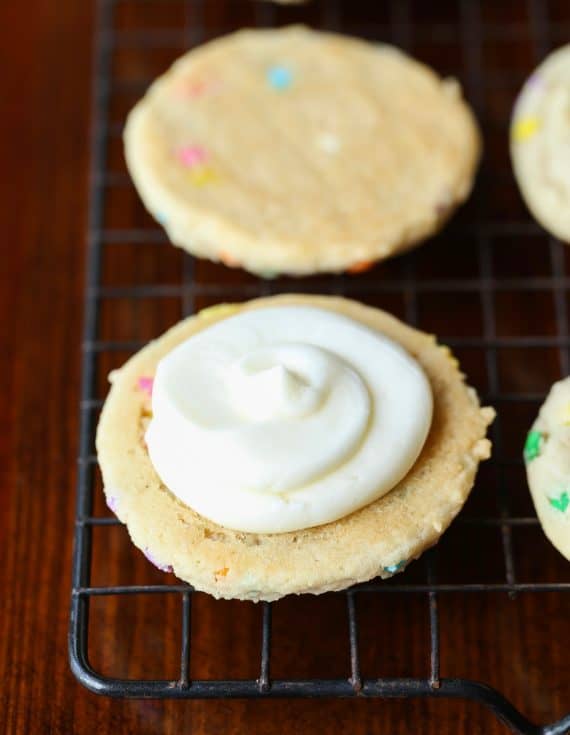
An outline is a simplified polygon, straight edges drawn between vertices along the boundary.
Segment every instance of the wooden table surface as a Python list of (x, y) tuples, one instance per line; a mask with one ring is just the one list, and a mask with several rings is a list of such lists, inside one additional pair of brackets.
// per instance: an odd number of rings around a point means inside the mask
[[(459, 701), (431, 700), (395, 701), (127, 701), (98, 697), (79, 686), (68, 669), (67, 639), (78, 436), (78, 407), (85, 248), (91, 48), (94, 22), (92, 2), (73, 0), (35, 0), (31, 3), (1, 3), (3, 90), (3, 175), (0, 180), (4, 250), (0, 295), (4, 325), (0, 366), (4, 421), (0, 436), (0, 541), (2, 545), (0, 623), (0, 731), (11, 735), (164, 733), (206, 735), (248, 733), (278, 734), (340, 731), (363, 735), (484, 733), (490, 735), (507, 732), (481, 705)], [(449, 595), (442, 603), (442, 674), (478, 677), (499, 687), (527, 714), (539, 721), (560, 717), (570, 708), (568, 654), (568, 596), (551, 593), (509, 599), (505, 596)], [(416, 602), (392, 597), (359, 601), (363, 666), (380, 675), (425, 675), (427, 617), (423, 613), (424, 598)], [(315, 624), (314, 600), (286, 601), (274, 612), (274, 653), (280, 657), (274, 675), (293, 670), (299, 675), (323, 674), (342, 675), (331, 650), (346, 633), (343, 612), (331, 597), (327, 615)], [(243, 651), (247, 643), (256, 645), (258, 607), (236, 603), (217, 603), (198, 595), (194, 616), (195, 675), (256, 675)], [(154, 602), (125, 621), (137, 620), (137, 635), (147, 636), (142, 649), (131, 649), (130, 630), (125, 630), (124, 666), (132, 673), (144, 672), (146, 660), (162, 656), (165, 663), (178, 644), (165, 637), (164, 648), (157, 651), (152, 631), (165, 624), (160, 615), (170, 609)], [(116, 647), (105, 634), (120, 613), (110, 608), (92, 613), (99, 627), (100, 649), (93, 656), (104, 669)], [(519, 540), (532, 556), (537, 548), (554, 580), (565, 575), (561, 563), (537, 532)], [(101, 552), (98, 569), (121, 570), (133, 551), (122, 535)], [(487, 537), (478, 538), (471, 549), (474, 567), (484, 559)], [(314, 659), (304, 663), (305, 640), (314, 639), (316, 626), (319, 634)], [(137, 558), (129, 569), (152, 575), (145, 562)], [(561, 14), (569, 25), (570, 14), (561, 4), (553, 3)]]

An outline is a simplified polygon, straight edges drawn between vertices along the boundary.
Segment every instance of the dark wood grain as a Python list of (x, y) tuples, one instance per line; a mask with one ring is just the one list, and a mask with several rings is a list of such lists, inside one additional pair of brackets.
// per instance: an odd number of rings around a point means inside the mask
[[(506, 729), (478, 704), (444, 701), (249, 701), (167, 702), (110, 700), (86, 692), (69, 673), (66, 648), (77, 453), (81, 325), (86, 216), (90, 69), (93, 16), (91, 2), (36, 0), (32, 3), (3, 3), (0, 7), (0, 61), (4, 71), (1, 191), (3, 251), (0, 296), (2, 318), (0, 376), (4, 422), (0, 434), (0, 590), (0, 730), (11, 735), (62, 733), (239, 735), (252, 732), (267, 735), (340, 731), (360, 735), (504, 733)], [(452, 594), (441, 598), (442, 674), (475, 677), (499, 687), (527, 714), (540, 722), (560, 716), (570, 708), (568, 654), (568, 595), (550, 594), (507, 596)], [(179, 602), (173, 597), (122, 601), (96, 600), (91, 615), (91, 661), (100, 672), (126, 676), (178, 676)], [(283, 600), (274, 609), (273, 676), (342, 676), (347, 671), (346, 614), (341, 597)], [(407, 598), (361, 594), (357, 600), (364, 676), (426, 675), (428, 618), (425, 596), (411, 595)], [(218, 602), (198, 593), (193, 606), (192, 677), (256, 676), (260, 609), (245, 603)], [(510, 88), (493, 85), (485, 92), (488, 158), (479, 187), (486, 187), (488, 212), (495, 218), (527, 216), (509, 175), (505, 131), (514, 90), (533, 63), (535, 51), (525, 42), (513, 43), (510, 55), (497, 58), (492, 43), (484, 52), (489, 74), (507, 60), (517, 73)], [(497, 532), (472, 532), (454, 527), (441, 543), (439, 556), (441, 580), (503, 580)], [(181, 271), (181, 254), (172, 248), (128, 247), (107, 250), (103, 264), (103, 282), (110, 286), (176, 281)], [(116, 299), (102, 304), (101, 337), (121, 339), (154, 337), (179, 317), (183, 307), (177, 298), (137, 303)], [(131, 545), (123, 527), (94, 532), (93, 584), (163, 580)], [(465, 293), (419, 297), (419, 325), (444, 335), (481, 335), (483, 317), (478, 293)], [(510, 348), (496, 356), (504, 392), (542, 391), (561, 373), (558, 352), (549, 348), (523, 352)], [(420, 277), (469, 279), (479, 275), (474, 245), (444, 234), (416, 255), (415, 266)], [(500, 296), (496, 334), (556, 333), (551, 293), (539, 294), (532, 300), (517, 292)], [(506, 236), (493, 251), (493, 266), (498, 277), (550, 274), (551, 262), (546, 237), (530, 235), (524, 242)], [(567, 568), (535, 527), (517, 532), (514, 541), (520, 581), (568, 580)], [(518, 457), (521, 438), (537, 406), (500, 405), (504, 455)], [(131, 188), (109, 194), (106, 225), (151, 225)], [(205, 23), (211, 29), (255, 22), (257, 10), (249, 3), (208, 2)], [(413, 51), (445, 72), (465, 73), (458, 39), (444, 47), (416, 39)], [(151, 51), (143, 58), (127, 51), (115, 61), (117, 74), (158, 73), (178, 51)], [(497, 468), (485, 468), (466, 512), (474, 515), (496, 511)], [(171, 3), (146, 2), (137, 7), (123, 0), (118, 23), (154, 26)], [(249, 275), (198, 262), (195, 275), (201, 283), (257, 283)], [(463, 348), (459, 354), (473, 382), (483, 393), (490, 389), (482, 350)], [(507, 13), (491, 2), (483, 3), (485, 23), (529, 22), (522, 3)], [(512, 501), (513, 512), (532, 513), (520, 468), (509, 469), (508, 485), (521, 491)], [(365, 300), (406, 316), (405, 294), (368, 295)], [(127, 357), (124, 353), (102, 355), (98, 367), (98, 392), (104, 396), (106, 372)], [(398, 259), (375, 269), (374, 279), (401, 275), (404, 261)], [(570, 28), (570, 12), (564, 2), (549, 5), (561, 28)], [(352, 2), (353, 31), (363, 30), (372, 18)], [(457, 3), (443, 3), (432, 11), (437, 22), (453, 16)], [(114, 171), (124, 169), (118, 141), (110, 145), (109, 162)], [(119, 120), (134, 99), (113, 100), (113, 112)], [(475, 199), (459, 216), (464, 223), (479, 216)], [(294, 19), (297, 11), (281, 10), (279, 20)], [(106, 513), (98, 492), (94, 512)], [(271, 288), (286, 289), (289, 281), (283, 278)], [(422, 576), (420, 565), (408, 574)], [(323, 288), (308, 279), (307, 288)], [(318, 2), (309, 12), (319, 16)]]

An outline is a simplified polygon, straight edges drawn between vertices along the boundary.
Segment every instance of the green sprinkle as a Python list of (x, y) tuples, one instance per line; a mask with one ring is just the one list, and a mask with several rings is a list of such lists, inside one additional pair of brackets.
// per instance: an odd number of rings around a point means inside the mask
[(570, 504), (570, 496), (567, 491), (563, 491), (558, 498), (549, 498), (549, 502), (553, 508), (563, 513), (567, 510)]
[(397, 572), (406, 564), (406, 560), (402, 560), (396, 564), (384, 567), (384, 571), (392, 574)]
[(530, 430), (527, 435), (524, 447), (524, 458), (527, 463), (539, 456), (543, 440), (543, 436), (541, 432), (534, 430)]

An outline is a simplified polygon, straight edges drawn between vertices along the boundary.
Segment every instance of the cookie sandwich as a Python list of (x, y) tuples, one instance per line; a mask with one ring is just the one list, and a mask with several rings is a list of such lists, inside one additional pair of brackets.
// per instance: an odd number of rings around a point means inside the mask
[(417, 331), (384, 312), (340, 297), (287, 295), (210, 308), (185, 320), (137, 353), (111, 377), (112, 387), (104, 405), (97, 432), (97, 450), (107, 502), (128, 529), (133, 541), (155, 564), (216, 597), (271, 601), (291, 593), (319, 593), (343, 588), (379, 576), (390, 577), (435, 543), (457, 514), (471, 491), (479, 462), (491, 454), (486, 429), (494, 414), (491, 408), (482, 408), (473, 389), (467, 387), (454, 357), (430, 335)]

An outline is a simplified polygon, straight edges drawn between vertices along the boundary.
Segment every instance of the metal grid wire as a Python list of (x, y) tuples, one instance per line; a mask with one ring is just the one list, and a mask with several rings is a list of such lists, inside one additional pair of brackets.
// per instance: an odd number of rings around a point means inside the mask
[[(120, 139), (125, 109), (113, 118), (113, 101), (122, 96), (133, 102), (144, 90), (151, 78), (120, 79), (114, 66), (116, 55), (125, 49), (151, 54), (158, 49), (170, 49), (169, 62), (183, 50), (229, 29), (205, 27), (206, 3), (186, 0), (161, 0), (171, 8), (180, 5), (183, 21), (172, 27), (116, 27), (124, 6), (133, 6), (133, 16), (160, 0), (99, 0), (94, 71), (94, 112), (90, 174), (90, 205), (85, 315), (78, 492), (69, 647), (72, 669), (81, 682), (96, 692), (117, 696), (173, 698), (331, 696), (401, 697), (406, 696), (459, 697), (481, 700), (516, 732), (560, 734), (570, 727), (570, 715), (544, 728), (531, 724), (498, 690), (470, 680), (440, 677), (439, 594), (447, 592), (504, 592), (514, 598), (521, 592), (570, 592), (570, 581), (519, 580), (513, 544), (514, 529), (537, 527), (535, 516), (512, 511), (507, 474), (523, 462), (505, 455), (505, 432), (499, 419), (493, 428), (494, 464), (499, 480), (498, 512), (459, 516), (458, 524), (499, 531), (504, 578), (493, 582), (439, 580), (435, 551), (424, 555), (425, 581), (408, 581), (408, 572), (389, 582), (373, 581), (338, 594), (345, 596), (351, 667), (344, 678), (318, 679), (271, 678), (272, 605), (262, 603), (259, 672), (257, 678), (192, 680), (190, 676), (192, 589), (184, 584), (145, 584), (93, 585), (92, 580), (93, 530), (118, 525), (116, 518), (96, 514), (94, 428), (102, 402), (97, 391), (98, 369), (104, 357), (135, 352), (147, 339), (102, 335), (102, 305), (107, 302), (117, 311), (150, 299), (177, 300), (181, 316), (191, 313), (207, 303), (266, 295), (281, 290), (282, 283), (251, 278), (202, 278), (192, 257), (179, 254), (177, 279), (155, 278), (152, 270), (136, 285), (106, 284), (103, 267), (105, 250), (123, 245), (162, 247), (167, 237), (154, 224), (134, 222), (127, 211), (122, 224), (109, 223), (113, 192), (132, 188), (126, 172), (115, 168), (109, 151)], [(569, 285), (562, 244), (546, 237), (528, 217), (489, 217), (489, 199), (479, 185), (472, 200), (473, 218), (456, 218), (447, 229), (449, 237), (474, 244), (477, 260), (472, 277), (426, 276), (419, 272), (416, 252), (398, 259), (400, 269), (386, 277), (375, 270), (356, 279), (345, 275), (301, 280), (286, 279), (286, 290), (342, 294), (360, 299), (401, 297), (405, 320), (422, 328), (420, 301), (445, 293), (454, 298), (467, 294), (480, 299), (481, 334), (444, 339), (454, 350), (479, 350), (484, 356), (487, 389), (485, 399), (499, 406), (529, 407), (534, 412), (544, 392), (502, 388), (500, 350), (543, 348), (557, 354), (559, 374), (569, 373), (569, 337), (566, 294)], [(171, 679), (114, 678), (97, 673), (88, 660), (89, 609), (94, 598), (112, 598), (159, 593), (180, 597), (182, 622), (179, 678)], [(431, 23), (428, 31), (413, 22), (414, 2), (394, 0), (387, 7), (386, 23), (352, 25), (349, 32), (391, 42), (413, 52), (412, 39), (422, 38), (433, 45), (456, 41), (462, 53), (465, 90), (485, 128), (486, 113), (484, 53), (485, 43), (529, 42), (536, 61), (570, 32), (570, 14), (566, 26), (550, 22), (548, 6), (538, 0), (528, 0), (528, 23), (484, 24), (481, 2), (462, 0), (453, 3), (456, 20)], [(361, 673), (356, 596), (366, 592), (394, 595), (419, 593), (427, 598), (429, 621), (429, 663), (425, 678), (366, 678)], [(553, 299), (556, 332), (539, 335), (506, 335), (497, 328), (497, 298), (521, 291), (527, 299), (547, 291)], [(493, 248), (498, 238), (542, 238), (550, 256), (549, 272), (504, 277), (495, 272)], [(340, 1), (322, 1), (316, 9), (279, 10), (270, 4), (251, 3), (254, 23), (268, 27), (279, 23), (286, 11), (301, 21), (310, 12), (309, 20), (318, 27), (341, 30), (348, 12)], [(494, 82), (519, 86), (525, 74), (507, 67), (505, 71), (497, 72)], [(497, 175), (483, 166), (481, 178)], [(226, 270), (216, 265), (218, 275)]]

